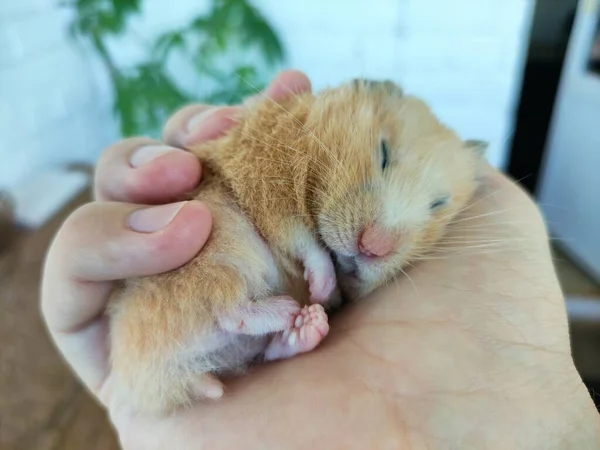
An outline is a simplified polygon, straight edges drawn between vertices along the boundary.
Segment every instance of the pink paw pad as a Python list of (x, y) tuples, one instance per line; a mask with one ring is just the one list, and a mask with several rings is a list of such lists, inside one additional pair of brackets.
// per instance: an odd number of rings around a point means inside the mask
[(327, 315), (323, 307), (318, 304), (313, 304), (302, 308), (295, 318), (291, 327), (284, 331), (275, 335), (265, 352), (265, 359), (271, 360), (287, 358), (295, 355), (313, 350), (323, 339), (327, 335), (329, 328)]

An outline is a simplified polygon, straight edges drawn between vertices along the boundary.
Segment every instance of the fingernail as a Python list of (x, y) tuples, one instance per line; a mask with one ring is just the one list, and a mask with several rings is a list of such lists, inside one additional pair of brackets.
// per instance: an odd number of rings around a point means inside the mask
[(186, 128), (188, 133), (189, 133), (195, 130), (198, 124), (205, 120), (220, 108), (208, 108), (199, 113), (191, 118), (188, 122)]
[(182, 146), (187, 148), (199, 143), (208, 141), (219, 138), (226, 133), (228, 129), (235, 125), (238, 121), (239, 112), (240, 108), (233, 106), (224, 106), (220, 107), (214, 107), (203, 111), (189, 120), (187, 124), (188, 132), (180, 137), (180, 141)]
[(135, 168), (138, 168), (150, 162), (158, 157), (171, 152), (181, 151), (176, 148), (164, 145), (149, 145), (141, 147), (134, 152), (131, 156), (130, 161), (130, 165)]
[(158, 231), (169, 225), (177, 215), (182, 208), (187, 202), (182, 202), (152, 207), (135, 211), (129, 216), (128, 224), (131, 229), (138, 232), (150, 233)]

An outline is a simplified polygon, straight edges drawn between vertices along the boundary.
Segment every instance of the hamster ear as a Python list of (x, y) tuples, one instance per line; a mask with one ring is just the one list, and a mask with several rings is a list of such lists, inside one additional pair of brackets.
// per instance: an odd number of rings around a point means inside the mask
[(402, 87), (398, 84), (390, 80), (384, 80), (382, 83), (383, 87), (390, 93), (399, 96), (397, 97), (402, 97), (404, 94)]
[(466, 140), (465, 143), (466, 148), (470, 149), (471, 150), (481, 157), (485, 156), (486, 153), (489, 146), (489, 142), (481, 140)]
[(354, 79), (350, 83), (355, 90), (365, 89), (366, 90), (380, 89), (387, 93), (399, 96), (403, 96), (403, 91), (401, 87), (393, 81), (389, 80)]
[(489, 145), (488, 141), (478, 140), (465, 140), (464, 143), (465, 147), (476, 155), (475, 170), (475, 179), (479, 184), (482, 180), (483, 171), (485, 164), (486, 160), (485, 155)]

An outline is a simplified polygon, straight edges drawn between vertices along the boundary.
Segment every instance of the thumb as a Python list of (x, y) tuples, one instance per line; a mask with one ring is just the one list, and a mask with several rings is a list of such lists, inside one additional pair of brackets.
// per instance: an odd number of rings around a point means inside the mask
[(191, 201), (151, 207), (119, 203), (91, 203), (80, 208), (67, 219), (59, 231), (48, 252), (44, 269), (41, 297), (42, 312), (51, 335), (60, 351), (88, 387), (96, 393), (108, 373), (108, 329), (104, 315), (114, 280), (155, 274), (175, 269), (193, 258), (201, 249), (208, 238), (211, 228), (211, 216), (206, 206), (202, 202)]

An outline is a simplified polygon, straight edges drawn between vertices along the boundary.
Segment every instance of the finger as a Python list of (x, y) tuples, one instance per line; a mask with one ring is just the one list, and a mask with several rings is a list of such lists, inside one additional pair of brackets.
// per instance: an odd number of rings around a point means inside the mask
[(144, 204), (153, 204), (171, 202), (195, 187), (199, 182), (201, 175), (201, 168), (198, 159), (190, 153), (147, 138), (131, 138), (119, 142), (106, 150), (99, 159), (96, 170), (94, 189), (96, 198), (105, 201), (117, 201)]
[(201, 104), (187, 106), (175, 113), (167, 122), (163, 131), (163, 140), (168, 144), (184, 148), (196, 143), (212, 140), (221, 136), (236, 123), (236, 117), (239, 112), (239, 107), (229, 106), (217, 107)]
[(82, 380), (93, 392), (97, 392), (108, 372), (108, 361), (107, 324), (104, 314), (112, 287), (112, 280), (162, 273), (183, 265), (197, 254), (208, 238), (211, 227), (211, 217), (206, 205), (193, 201), (142, 208), (138, 205), (119, 203), (91, 203), (79, 209), (66, 220), (51, 246), (46, 259), (42, 289), (42, 311), (48, 328), (57, 346)]
[(282, 72), (277, 75), (263, 93), (256, 94), (260, 97), (266, 96), (276, 101), (283, 100), (291, 96), (303, 93), (310, 92), (312, 88), (309, 78), (302, 72), (294, 70), (288, 70)]
[[(217, 138), (227, 131), (236, 121), (236, 117), (239, 112), (239, 107), (213, 107), (204, 104), (188, 105), (175, 113), (168, 121), (163, 131), (163, 140), (170, 145), (185, 147), (200, 142)], [(293, 70), (288, 70), (277, 75), (263, 93), (258, 93), (254, 98), (266, 96), (276, 101), (280, 101), (292, 95), (311, 91), (311, 82), (304, 73)]]

